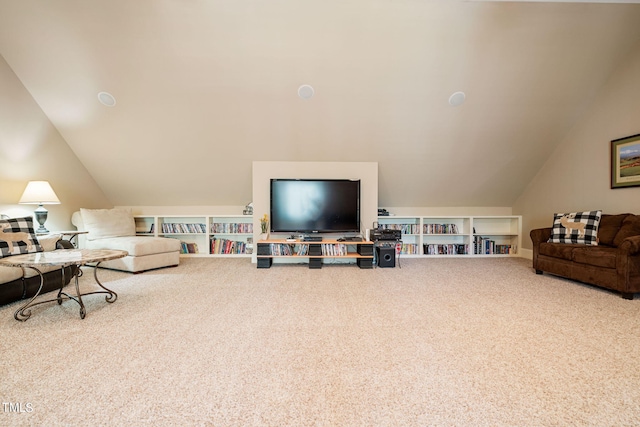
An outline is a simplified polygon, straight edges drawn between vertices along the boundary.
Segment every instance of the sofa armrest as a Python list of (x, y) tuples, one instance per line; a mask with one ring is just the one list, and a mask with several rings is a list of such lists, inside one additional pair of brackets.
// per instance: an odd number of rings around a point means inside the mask
[(548, 227), (549, 228), (543, 228), (535, 229), (531, 230), (530, 235), (534, 248), (538, 246), (540, 243), (548, 241), (551, 236), (552, 228)]
[(57, 249), (57, 242), (62, 238), (61, 234), (52, 233), (54, 234), (49, 234), (37, 236), (38, 242), (42, 247), (44, 252), (52, 251)]
[(626, 237), (618, 247), (618, 250), (623, 252), (629, 255), (635, 255), (640, 253), (640, 235), (635, 235), (637, 236)]
[(63, 240), (61, 239), (56, 242), (56, 249), (75, 249), (75, 248), (71, 242), (67, 240)]

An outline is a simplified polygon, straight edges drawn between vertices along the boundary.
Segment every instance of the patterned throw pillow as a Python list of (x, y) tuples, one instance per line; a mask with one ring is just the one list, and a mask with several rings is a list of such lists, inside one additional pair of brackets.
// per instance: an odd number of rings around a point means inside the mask
[(0, 220), (0, 258), (9, 256), (43, 251), (42, 247), (39, 243), (35, 234), (33, 223), (33, 219), (29, 216), (24, 218), (17, 218)]
[(568, 243), (594, 245), (598, 245), (597, 233), (602, 213), (601, 209), (596, 211), (591, 211), (567, 213), (558, 213), (554, 214), (554, 220), (551, 237), (548, 241), (551, 243)]

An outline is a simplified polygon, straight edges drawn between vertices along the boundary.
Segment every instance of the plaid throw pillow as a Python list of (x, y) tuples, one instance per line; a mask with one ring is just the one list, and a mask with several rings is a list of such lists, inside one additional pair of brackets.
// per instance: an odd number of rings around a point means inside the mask
[(551, 237), (547, 242), (556, 243), (568, 243), (594, 245), (598, 245), (597, 233), (602, 213), (601, 209), (596, 211), (591, 211), (567, 213), (558, 213), (554, 214), (554, 220)]
[(42, 252), (43, 250), (36, 237), (33, 225), (33, 219), (29, 217), (17, 218), (0, 220), (0, 258), (15, 255), (37, 252)]

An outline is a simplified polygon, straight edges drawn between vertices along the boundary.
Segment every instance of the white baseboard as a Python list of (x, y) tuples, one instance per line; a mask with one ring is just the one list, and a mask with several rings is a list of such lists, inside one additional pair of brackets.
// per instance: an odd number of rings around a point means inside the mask
[(526, 258), (532, 260), (533, 258), (533, 250), (531, 249), (525, 249), (521, 248), (520, 251), (520, 255), (522, 258)]

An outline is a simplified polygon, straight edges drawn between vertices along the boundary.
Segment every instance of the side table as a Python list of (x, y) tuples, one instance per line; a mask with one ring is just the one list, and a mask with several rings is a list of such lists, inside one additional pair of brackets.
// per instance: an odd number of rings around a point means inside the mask
[[(38, 290), (32, 298), (15, 312), (14, 319), (25, 322), (31, 315), (30, 308), (37, 305), (55, 301), (60, 305), (63, 301), (63, 297), (76, 301), (80, 306), (80, 316), (83, 320), (86, 315), (86, 309), (82, 300), (83, 296), (95, 294), (106, 294), (105, 298), (106, 302), (111, 303), (115, 302), (118, 294), (108, 289), (99, 281), (97, 274), (98, 266), (101, 262), (124, 257), (128, 255), (127, 251), (115, 250), (65, 249), (57, 249), (59, 250), (11, 256), (0, 259), (0, 266), (21, 267), (24, 275), (25, 268), (29, 268), (37, 272), (40, 277), (40, 285)], [(41, 292), (44, 282), (43, 274), (39, 268), (46, 266), (57, 266), (62, 267), (62, 279), (60, 289), (56, 298), (44, 301), (34, 302)], [(90, 292), (80, 293), (78, 279), (79, 268), (89, 263), (96, 263), (94, 267), (94, 278), (101, 290)], [(64, 267), (75, 266), (74, 270), (76, 295), (70, 295), (63, 292), (65, 280), (64, 274)]]
[(67, 231), (53, 231), (45, 233), (36, 233), (36, 236), (52, 234), (59, 234), (63, 236), (69, 236), (69, 241), (76, 247), (78, 246), (77, 241), (77, 236), (81, 234), (88, 234), (88, 231), (74, 230), (71, 230)]

